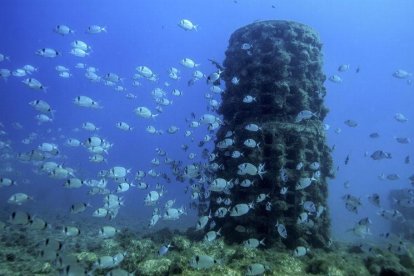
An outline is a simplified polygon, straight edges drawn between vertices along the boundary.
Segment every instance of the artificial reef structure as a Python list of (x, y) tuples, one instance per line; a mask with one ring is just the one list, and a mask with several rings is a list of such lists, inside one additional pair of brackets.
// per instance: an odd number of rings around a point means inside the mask
[[(403, 189), (394, 189), (389, 192), (388, 199), (389, 203), (393, 210), (399, 211), (403, 219), (398, 219), (390, 221), (391, 231), (393, 233), (395, 233), (402, 238), (412, 241), (414, 240), (414, 215), (411, 204), (412, 200), (413, 190), (408, 188)], [(411, 179), (409, 180), (414, 179), (414, 175), (409, 178)]]
[[(213, 214), (221, 207), (225, 207), (219, 198), (230, 198), (231, 202), (228, 216), (214, 220), (227, 242), (238, 243), (250, 238), (263, 239), (266, 246), (278, 246), (292, 248), (299, 246), (324, 248), (329, 246), (330, 222), (327, 206), (328, 186), (327, 179), (333, 176), (331, 150), (326, 143), (325, 126), (323, 122), (328, 110), (324, 105), (325, 88), (323, 84), (326, 78), (322, 71), (322, 45), (317, 34), (312, 28), (296, 22), (273, 20), (252, 23), (235, 31), (231, 36), (223, 65), (225, 69), (221, 76), (227, 86), (222, 96), (222, 103), (218, 111), (223, 117), (224, 124), (218, 129), (214, 152), (218, 157), (213, 161), (223, 166), (215, 172), (213, 177), (225, 179), (229, 185), (229, 192), (223, 193), (212, 192), (210, 198), (210, 208)], [(275, 225), (285, 225), (287, 236), (283, 238), (283, 228)], [(247, 207), (247, 213), (237, 216), (237, 211), (245, 212)]]

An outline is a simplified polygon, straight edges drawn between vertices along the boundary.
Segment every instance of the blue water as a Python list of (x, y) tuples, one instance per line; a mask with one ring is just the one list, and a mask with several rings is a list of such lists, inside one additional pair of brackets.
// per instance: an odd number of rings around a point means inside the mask
[[(372, 232), (387, 231), (388, 222), (376, 215), (377, 209), (369, 205), (365, 197), (375, 192), (380, 194), (385, 207), (389, 207), (387, 196), (390, 189), (411, 188), (407, 179), (413, 172), (413, 164), (404, 164), (403, 160), (406, 155), (414, 156), (412, 146), (398, 144), (393, 136), (413, 137), (414, 112), (412, 105), (414, 98), (414, 87), (391, 76), (398, 68), (414, 72), (412, 53), (414, 46), (413, 19), (414, 3), (400, 0), (386, 1), (266, 1), (239, 0), (189, 1), (10, 1), (0, 6), (0, 53), (10, 56), (10, 61), (1, 62), (0, 67), (14, 70), (29, 63), (40, 70), (32, 75), (48, 87), (46, 92), (32, 90), (20, 82), (24, 79), (10, 76), (7, 81), (0, 80), (0, 121), (7, 133), (0, 141), (10, 141), (13, 154), (31, 151), (43, 142), (57, 143), (61, 152), (56, 162), (74, 168), (78, 177), (85, 179), (97, 178), (98, 171), (120, 165), (132, 169), (131, 180), (138, 169), (149, 171), (156, 147), (164, 149), (170, 157), (185, 164), (191, 163), (187, 156), (190, 151), (198, 154), (197, 161), (201, 160), (201, 148), (196, 145), (207, 132), (204, 126), (194, 130), (194, 142), (183, 136), (188, 124), (185, 120), (193, 112), (199, 117), (206, 112), (207, 101), (203, 96), (209, 89), (203, 80), (190, 87), (186, 85), (193, 71), (180, 65), (179, 60), (188, 57), (201, 64), (197, 69), (208, 75), (216, 70), (207, 59), (212, 58), (220, 62), (224, 60), (229, 37), (233, 31), (256, 20), (279, 19), (297, 21), (311, 26), (318, 32), (323, 43), (324, 71), (327, 76), (339, 74), (344, 80), (339, 84), (326, 81), (327, 92), (326, 103), (330, 110), (325, 122), (330, 125), (327, 136), (329, 145), (335, 145), (336, 149), (333, 153), (335, 167), (339, 167), (336, 178), (329, 181), (329, 199), (334, 239), (342, 239), (344, 234), (360, 217), (369, 216), (374, 222)], [(69, 206), (76, 202), (90, 202), (94, 207), (78, 217), (101, 223), (102, 219), (91, 217), (91, 212), (102, 204), (102, 196), (88, 196), (86, 186), (76, 190), (63, 189), (63, 181), (34, 173), (36, 166), (11, 159), (0, 162), (1, 176), (14, 178), (19, 186), (0, 188), (0, 199), (3, 222), (11, 211), (18, 209), (52, 220), (57, 216), (70, 217)], [(73, 132), (86, 121), (91, 121), (101, 128), (96, 134), (115, 144), (107, 156), (108, 163), (95, 164), (88, 162), (88, 151), (83, 147), (71, 148), (64, 145), (65, 139), (73, 137), (83, 141), (92, 134), (84, 130)], [(125, 204), (116, 220), (119, 225), (139, 230), (148, 223), (153, 208), (144, 206), (143, 201), (147, 192), (135, 188), (125, 194)], [(123, 93), (99, 83), (92, 83), (84, 77), (84, 70), (74, 68), (79, 61), (99, 69), (98, 76), (113, 72), (124, 78), (122, 85), (139, 98), (128, 100)], [(151, 91), (156, 87), (162, 87), (173, 101), (155, 120), (139, 118), (132, 111), (138, 106), (147, 106), (152, 110), (156, 110)], [(145, 180), (153, 190), (157, 182), (166, 185), (167, 193), (161, 200), (177, 199), (176, 206), (188, 205), (191, 196), (183, 192), (188, 183), (173, 181), (168, 183), (147, 177)], [(45, 99), (56, 111), (53, 123), (38, 125), (34, 117), (38, 113), (27, 103), (36, 99)], [(159, 82), (152, 82), (142, 79), (140, 87), (132, 87), (132, 77), (136, 66), (147, 65), (159, 76)], [(69, 54), (72, 40), (82, 40), (93, 47), (89, 57), (79, 58)], [(362, 198), (363, 205), (358, 215), (347, 211), (341, 198), (347, 192)], [(92, 110), (76, 107), (72, 101), (78, 95), (86, 95), (98, 101), (104, 109)], [(35, 200), (18, 207), (8, 205), (7, 200), (14, 192), (24, 192), (33, 196)], [(50, 60), (36, 55), (35, 50), (49, 46), (62, 52), (62, 56)], [(150, 124), (165, 131), (172, 124), (181, 129), (175, 134), (151, 135), (144, 130)], [(392, 152), (392, 160), (375, 161), (363, 155), (378, 149)], [(185, 31), (176, 25), (184, 17), (199, 25), (198, 31)], [(65, 24), (76, 31), (63, 37), (52, 31), (57, 24)], [(68, 79), (60, 78), (54, 68), (58, 64), (69, 68), (73, 76)], [(89, 25), (107, 26), (107, 33), (92, 35), (85, 32)], [(379, 180), (377, 176), (382, 173), (398, 173), (402, 179), (395, 181)], [(178, 82), (168, 78), (168, 69), (173, 66), (181, 70), (181, 78)], [(196, 220), (195, 212), (188, 209), (188, 216), (181, 218), (183, 225), (193, 226)], [(125, 121), (135, 128), (132, 132), (124, 132), (114, 127), (117, 121)], [(20, 142), (32, 132), (38, 133), (38, 138), (27, 146)], [(393, 117), (396, 112), (402, 112), (409, 120), (405, 123), (397, 123)], [(342, 122), (350, 118), (358, 122), (357, 128), (350, 128)], [(339, 64), (350, 64), (350, 70), (344, 73), (337, 73)], [(160, 221), (155, 228), (174, 227), (174, 222)], [(184, 92), (182, 97), (173, 97), (170, 93), (174, 87)], [(169, 167), (162, 165), (155, 170), (171, 174)], [(368, 137), (371, 132), (380, 132), (380, 138), (375, 140)], [(186, 153), (180, 148), (182, 144), (189, 144), (189, 149)], [(12, 126), (16, 121), (23, 126), (20, 130)], [(350, 163), (345, 166), (343, 162), (349, 153)], [(350, 180), (350, 189), (344, 188), (343, 183)], [(3, 172), (8, 165), (14, 172)], [(343, 129), (339, 135), (333, 131), (337, 128)], [(110, 189), (115, 189), (115, 184), (109, 183)], [(169, 87), (164, 86), (165, 81), (170, 83)], [(354, 73), (358, 66), (361, 72)]]

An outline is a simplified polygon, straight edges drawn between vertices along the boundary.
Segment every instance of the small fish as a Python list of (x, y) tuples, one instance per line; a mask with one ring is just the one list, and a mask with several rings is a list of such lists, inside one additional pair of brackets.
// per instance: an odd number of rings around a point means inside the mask
[(23, 69), (19, 69), (21, 68), (14, 70), (12, 73), (13, 76), (17, 77), (21, 77), (26, 76), (27, 72)]
[(142, 106), (134, 109), (135, 114), (143, 118), (154, 118), (158, 116), (158, 114), (152, 114), (152, 113), (147, 107), (143, 106)]
[(188, 58), (185, 58), (181, 60), (180, 63), (182, 65), (185, 67), (190, 68), (194, 68), (200, 66), (200, 64), (195, 63), (192, 59)]
[(33, 200), (33, 197), (31, 197), (24, 193), (16, 193), (11, 196), (10, 197), (7, 202), (11, 204), (20, 205), (21, 205), (28, 201), (29, 200)]
[(402, 69), (399, 69), (395, 71), (392, 75), (394, 77), (400, 79), (405, 79), (412, 76), (412, 73), (410, 73)]
[(3, 177), (1, 177), (0, 180), (0, 188), (3, 187), (15, 185), (17, 185), (17, 182), (16, 181), (9, 178)]
[(280, 223), (279, 224), (278, 220), (275, 226), (277, 229), (279, 235), (284, 239), (286, 239), (288, 235), (287, 232), (285, 225)]
[(414, 199), (410, 198), (397, 199), (393, 198), (393, 202), (398, 205), (401, 206), (408, 208), (413, 208), (414, 206)]
[(54, 58), (61, 55), (61, 53), (54, 49), (50, 48), (43, 48), (36, 51), (37, 56), (38, 55), (49, 58)]
[(10, 60), (9, 56), (3, 55), (5, 54), (0, 53), (0, 62), (7, 60)]
[(350, 155), (348, 154), (345, 159), (344, 164), (347, 165), (349, 163)]
[(359, 224), (358, 223), (352, 228), (347, 230), (347, 232), (351, 232), (355, 235), (361, 238), (365, 238), (370, 235), (372, 235), (371, 231), (370, 230), (369, 225)]
[(87, 28), (87, 33), (92, 34), (98, 34), (103, 32), (107, 32), (107, 31), (106, 27), (102, 27), (97, 25), (92, 25)]
[(42, 219), (37, 217), (33, 217), (30, 221), (29, 226), (30, 229), (35, 230), (41, 230), (50, 229), (51, 227), (51, 225), (47, 223), (47, 222)]
[(240, 81), (241, 80), (237, 77), (233, 77), (231, 81), (233, 85), (239, 85)]
[(170, 244), (172, 243), (170, 243), (166, 245), (162, 245), (158, 251), (158, 256), (162, 256), (166, 255), (171, 247), (174, 247)]
[(30, 222), (32, 218), (31, 215), (25, 212), (19, 211), (15, 211), (10, 215), (9, 222), (14, 225), (28, 225)]
[(117, 260), (112, 256), (102, 256), (97, 259), (97, 260), (93, 265), (94, 270), (95, 268), (102, 269), (112, 268), (118, 265), (117, 262)]
[(265, 208), (267, 212), (268, 210), (270, 212), (272, 209), (272, 204), (270, 201), (266, 202)]
[(286, 183), (288, 181), (289, 177), (287, 171), (283, 166), (279, 171), (279, 179), (284, 183)]
[(46, 91), (47, 89), (47, 87), (43, 86), (41, 82), (36, 79), (32, 78), (28, 78), (24, 80), (21, 82), (25, 84), (30, 88), (35, 90), (39, 90)]
[(253, 47), (253, 45), (249, 43), (244, 43), (241, 45), (241, 49), (243, 50), (247, 50), (245, 51), (252, 49)]
[(217, 237), (221, 235), (220, 231), (221, 229), (217, 230), (219, 231), (210, 231), (206, 233), (203, 240), (205, 241), (203, 242), (211, 242), (215, 240), (216, 240)]
[[(116, 268), (109, 271), (105, 276), (133, 276), (136, 274), (134, 273), (129, 273), (129, 272), (125, 270), (120, 268)], [(72, 274), (75, 275), (83, 275), (80, 273), (78, 274)], [(83, 273), (86, 275), (89, 273)], [(69, 275), (68, 273), (67, 275)], [(71, 273), (70, 275), (72, 275)]]
[[(82, 49), (78, 48), (72, 48), (70, 52), (69, 53), (77, 57), (83, 57), (81, 58), (88, 56), (89, 54), (89, 53)], [(87, 73), (91, 74), (90, 72)]]
[(339, 66), (338, 69), (339, 72), (344, 72), (349, 70), (350, 66), (349, 64), (343, 64)]
[(62, 24), (59, 25), (55, 26), (54, 31), (59, 34), (63, 36), (70, 34), (72, 34), (76, 32), (67, 26)]
[(82, 96), (77, 96), (73, 101), (74, 104), (81, 107), (97, 109), (95, 108), (103, 108), (99, 105), (100, 104), (91, 98), (90, 97), (81, 95)]
[(320, 163), (318, 162), (311, 162), (313, 163), (309, 164), (309, 169), (313, 171), (315, 171), (319, 170), (320, 166)]
[(197, 269), (208, 269), (215, 265), (215, 264), (219, 264), (219, 261), (210, 256), (206, 255), (195, 255), (195, 256), (191, 258), (189, 264), (192, 268)]
[(312, 112), (308, 110), (303, 110), (299, 112), (295, 118), (295, 121), (293, 122), (298, 123), (304, 121), (302, 120), (307, 120), (312, 118), (313, 117), (318, 117), (317, 114)]
[(304, 189), (308, 187), (312, 184), (313, 181), (316, 181), (316, 179), (312, 177), (313, 178), (305, 177), (304, 178), (300, 178), (295, 187), (296, 190), (300, 190)]
[(133, 129), (133, 127), (130, 127), (129, 124), (128, 124), (124, 122), (117, 122), (116, 125), (116, 127), (124, 131), (132, 131)]
[(79, 228), (78, 227), (70, 226), (65, 226), (63, 229), (63, 233), (67, 236), (69, 237), (76, 236), (80, 235), (81, 232)]
[(310, 201), (306, 201), (302, 203), (302, 205), (305, 211), (306, 211), (310, 213), (316, 213), (317, 209), (316, 211), (316, 204), (315, 206), (314, 202)]
[(243, 103), (245, 103), (249, 104), (253, 102), (254, 102), (258, 101), (255, 99), (257, 98), (250, 95), (246, 95), (243, 99)]
[(401, 113), (397, 113), (394, 115), (394, 119), (399, 122), (404, 123), (408, 121), (408, 119)]
[(345, 189), (346, 187), (346, 189), (350, 188), (350, 181), (348, 180), (346, 180), (343, 185)]
[(241, 203), (232, 207), (230, 211), (230, 216), (235, 217), (241, 216), (247, 214), (250, 210), (254, 208), (253, 203), (245, 204), (246, 203)]
[(244, 153), (241, 152), (236, 150), (237, 151), (233, 151), (231, 154), (231, 157), (236, 159), (242, 157), (244, 157)]
[(399, 255), (407, 255), (408, 251), (406, 246), (403, 244), (397, 244), (399, 245), (393, 244), (389, 244), (387, 248), (387, 250), (394, 254)]
[(207, 83), (212, 84), (216, 84), (216, 85), (220, 84), (220, 79), (221, 75), (224, 71), (222, 69), (218, 69), (218, 71), (211, 73), (207, 78)]
[(347, 126), (351, 127), (355, 127), (359, 125), (358, 124), (356, 121), (349, 119), (347, 120), (344, 121), (344, 122)]
[(306, 247), (300, 246), (299, 246), (294, 249), (293, 254), (296, 257), (300, 257), (304, 256), (311, 251), (310, 250), (310, 249)]
[(102, 217), (106, 217), (108, 214), (108, 210), (104, 208), (99, 208), (95, 210), (92, 215), (93, 217), (97, 217), (101, 218)]
[(299, 224), (303, 224), (308, 222), (309, 220), (309, 218), (308, 213), (304, 212), (303, 212), (298, 216), (297, 221), (296, 223)]
[(190, 20), (186, 19), (182, 19), (178, 24), (178, 26), (187, 31), (198, 31), (198, 25), (193, 24)]
[(296, 170), (300, 171), (304, 166), (304, 163), (303, 162), (299, 162), (296, 166)]
[(88, 131), (97, 131), (101, 128), (96, 127), (95, 124), (94, 124), (91, 122), (86, 122), (82, 124), (82, 128)]
[(254, 132), (261, 131), (262, 129), (261, 127), (256, 124), (252, 123), (251, 123), (247, 125), (246, 125), (244, 129), (249, 131)]
[(390, 210), (382, 210), (376, 213), (379, 215), (382, 217), (383, 217), (388, 220), (394, 221), (405, 222), (406, 220), (403, 215), (402, 215), (400, 211), (392, 209)]
[(210, 218), (211, 220), (211, 210), (208, 216), (201, 216), (198, 220), (196, 226), (196, 231), (204, 229), (207, 224), (209, 220)]
[[(72, 42), (71, 45), (73, 48), (77, 48), (82, 50), (85, 51), (91, 50), (91, 46), (90, 46), (86, 43), (80, 40), (76, 40)], [(89, 71), (91, 71), (90, 69)]]
[(146, 66), (139, 66), (135, 68), (137, 71), (139, 76), (147, 78), (147, 79), (156, 78), (156, 76), (150, 68)]
[(253, 249), (259, 247), (261, 245), (265, 246), (265, 242), (264, 244), (265, 239), (259, 240), (254, 238), (250, 238), (250, 239), (244, 241), (243, 243), (244, 247)]
[(375, 138), (373, 139), (378, 138), (379, 138), (380, 134), (379, 136), (379, 133), (375, 132), (372, 133), (368, 136), (371, 138)]
[(360, 198), (357, 198), (357, 197), (350, 194), (345, 194), (342, 198), (345, 202), (351, 205), (356, 206), (361, 206), (362, 204)]
[(393, 174), (388, 174), (386, 177), (387, 179), (392, 181), (400, 179), (400, 176), (398, 174), (392, 173)]
[(242, 143), (247, 147), (252, 148), (260, 148), (260, 142), (258, 143), (253, 139), (249, 139), (251, 138), (247, 139)]
[(357, 224), (359, 225), (363, 225), (367, 226), (368, 225), (372, 225), (372, 220), (367, 217), (360, 219)]
[(255, 181), (251, 181), (250, 179), (244, 179), (243, 181), (239, 183), (240, 186), (246, 188), (253, 186)]
[(70, 208), (70, 211), (72, 214), (76, 214), (81, 213), (85, 211), (87, 207), (91, 207), (91, 205), (89, 203), (85, 203), (81, 202), (83, 203), (78, 203), (72, 204)]
[(173, 89), (172, 94), (174, 96), (182, 96), (183, 94), (180, 90), (176, 89)]
[(328, 78), (331, 82), (336, 83), (340, 83), (342, 82), (342, 78), (340, 76), (336, 75), (333, 75)]
[(374, 160), (390, 159), (392, 158), (391, 153), (385, 152), (381, 150), (378, 150), (373, 153), (372, 153), (370, 157)]
[(409, 144), (411, 142), (410, 138), (406, 137), (395, 137), (396, 141), (401, 144)]
[(267, 198), (269, 197), (269, 194), (266, 194), (262, 193), (258, 195), (256, 199), (256, 203), (258, 203), (262, 202)]
[(259, 263), (254, 263), (249, 265), (248, 265), (246, 270), (246, 274), (244, 275), (249, 276), (260, 275), (264, 275), (266, 268), (263, 264)]
[(69, 78), (73, 75), (66, 71), (62, 72), (60, 72), (59, 75), (61, 78)]

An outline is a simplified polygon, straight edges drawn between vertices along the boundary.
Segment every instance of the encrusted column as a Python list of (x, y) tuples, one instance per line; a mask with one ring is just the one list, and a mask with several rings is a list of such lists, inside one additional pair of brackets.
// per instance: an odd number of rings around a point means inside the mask
[[(223, 115), (224, 124), (217, 133), (215, 153), (219, 156), (213, 161), (223, 165), (223, 169), (216, 171), (214, 177), (231, 181), (228, 186), (229, 193), (212, 192), (210, 202), (212, 213), (224, 205), (216, 201), (218, 197), (231, 199), (230, 212), (223, 218), (214, 218), (226, 241), (239, 243), (249, 238), (264, 239), (267, 245), (283, 244), (292, 249), (297, 246), (324, 247), (328, 245), (330, 221), (326, 208), (328, 195), (327, 178), (332, 176), (332, 162), (329, 148), (326, 144), (326, 139), (323, 121), (328, 111), (322, 102), (327, 91), (323, 85), (326, 78), (322, 71), (321, 43), (317, 34), (309, 27), (299, 23), (287, 21), (264, 21), (248, 25), (232, 33), (226, 55), (222, 77), (226, 85), (219, 113)], [(245, 203), (253, 203), (246, 214), (238, 216), (234, 206)], [(284, 225), (287, 231), (287, 237), (283, 238), (278, 231), (277, 223)], [(253, 182), (253, 186), (245, 187), (247, 182), (241, 183), (246, 179)], [(243, 205), (239, 210), (247, 207)]]

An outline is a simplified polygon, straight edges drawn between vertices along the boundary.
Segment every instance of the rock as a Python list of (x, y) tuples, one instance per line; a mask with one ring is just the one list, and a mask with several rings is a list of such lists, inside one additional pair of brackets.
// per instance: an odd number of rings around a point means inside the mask
[(172, 243), (174, 247), (174, 250), (181, 251), (189, 249), (191, 245), (191, 242), (185, 237), (181, 235), (176, 235), (178, 236), (174, 236), (172, 240)]
[(147, 276), (159, 276), (168, 275), (168, 274), (172, 261), (166, 258), (162, 258), (164, 259), (153, 259), (144, 261), (139, 264), (137, 270), (136, 274), (138, 275)]

